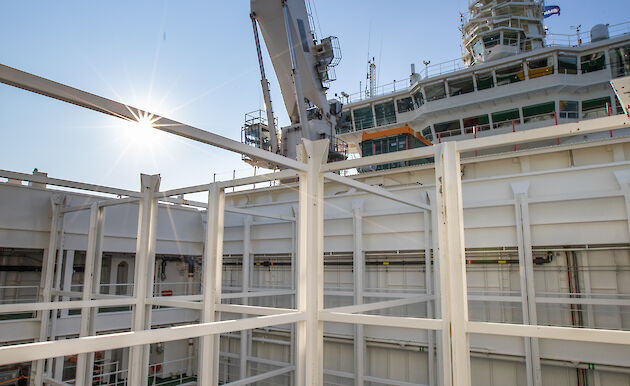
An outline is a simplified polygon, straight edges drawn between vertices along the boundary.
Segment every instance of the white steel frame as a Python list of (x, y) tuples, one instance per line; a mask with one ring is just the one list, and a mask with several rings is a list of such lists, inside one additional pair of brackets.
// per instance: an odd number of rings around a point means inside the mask
[[(1, 82), (124, 119), (135, 120), (142, 116), (151, 116), (156, 129), (284, 166), (287, 171), (160, 192), (158, 176), (141, 175), (141, 190), (137, 192), (4, 171), (0, 171), (0, 177), (11, 178), (125, 196), (119, 199), (104, 200), (78, 208), (65, 208), (62, 195), (54, 198), (49, 247), (43, 262), (41, 302), (0, 306), (0, 311), (39, 310), (41, 319), (40, 342), (0, 347), (0, 365), (34, 360), (32, 384), (63, 384), (51, 377), (51, 365), (45, 366), (46, 359), (79, 354), (77, 384), (89, 384), (93, 352), (131, 346), (129, 361), (129, 383), (135, 385), (147, 384), (148, 344), (200, 337), (199, 385), (218, 384), (218, 334), (296, 322), (295, 362), (292, 366), (241, 380), (233, 384), (243, 384), (295, 370), (295, 385), (323, 385), (323, 322), (356, 324), (357, 382), (373, 379), (363, 373), (362, 325), (371, 325), (436, 331), (438, 339), (437, 373), (430, 376), (430, 383), (461, 386), (470, 385), (469, 334), (484, 334), (524, 337), (533, 341), (540, 338), (630, 345), (630, 331), (539, 326), (530, 318), (528, 325), (497, 323), (469, 322), (468, 315), (463, 224), (460, 153), (506, 145), (630, 127), (628, 116), (616, 116), (458, 142), (448, 142), (433, 146), (326, 164), (327, 141), (304, 141), (298, 150), (298, 161), (274, 154), (110, 100), (5, 66), (0, 65)], [(428, 313), (429, 318), (396, 317), (360, 314), (368, 310), (426, 301), (435, 296), (429, 291), (424, 295), (363, 305), (362, 297), (356, 297), (354, 306), (329, 309), (323, 308), (323, 195), (325, 179), (414, 207), (425, 213), (425, 224), (431, 224), (432, 235), (424, 234), (435, 264), (436, 297), (435, 309)], [(221, 304), (221, 273), (225, 188), (299, 176), (298, 217), (281, 216), (282, 220), (297, 221), (296, 309), (289, 309)], [(153, 264), (148, 264), (155, 256), (157, 205), (160, 200), (172, 203), (174, 195), (208, 191), (207, 220), (201, 297), (173, 297), (167, 300), (154, 298), (152, 294)], [(98, 272), (104, 207), (135, 200), (139, 201), (139, 212), (134, 293), (132, 297), (105, 296), (93, 292), (98, 286)], [(429, 157), (435, 158), (436, 187), (425, 202), (405, 198), (387, 190), (334, 174), (343, 169)], [(63, 213), (90, 209), (90, 221), (85, 282), (82, 293), (54, 290), (52, 272), (63, 229)], [(133, 305), (132, 331), (95, 336), (93, 325), (95, 307), (113, 305)], [(80, 338), (57, 340), (48, 335), (48, 310), (82, 307)], [(151, 304), (201, 310), (201, 323), (150, 330)], [(355, 263), (362, 261), (360, 233), (361, 201), (354, 204)], [(536, 352), (532, 349), (531, 370), (528, 374), (529, 384), (537, 385)], [(520, 203), (520, 215), (526, 202), (525, 187), (515, 187), (515, 202)], [(251, 316), (235, 320), (220, 320), (220, 312), (235, 312)], [(355, 292), (362, 293), (361, 269), (357, 266)], [(53, 301), (52, 295), (80, 297), (79, 301)], [(232, 212), (247, 215), (266, 216), (251, 210), (231, 208)], [(523, 254), (531, 253), (531, 245), (522, 234)], [(522, 267), (523, 275), (527, 276), (527, 267)]]

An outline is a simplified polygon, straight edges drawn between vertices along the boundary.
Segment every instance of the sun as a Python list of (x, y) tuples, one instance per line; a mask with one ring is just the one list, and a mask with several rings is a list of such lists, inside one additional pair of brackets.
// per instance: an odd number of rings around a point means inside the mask
[(135, 121), (131, 120), (126, 122), (123, 126), (122, 139), (126, 144), (131, 146), (136, 149), (143, 150), (148, 150), (158, 145), (160, 131), (154, 128), (155, 121), (151, 115), (146, 114), (138, 117)]

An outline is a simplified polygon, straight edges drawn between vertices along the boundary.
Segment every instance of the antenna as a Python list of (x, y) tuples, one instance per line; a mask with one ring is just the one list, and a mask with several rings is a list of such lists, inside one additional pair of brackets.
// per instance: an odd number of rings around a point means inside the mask
[(374, 97), (376, 94), (376, 86), (377, 88), (376, 82), (377, 82), (375, 58), (373, 57), (368, 63), (368, 68), (366, 90), (366, 97)]
[(425, 79), (428, 78), (428, 66), (431, 62), (430, 60), (428, 61), (424, 61), (423, 59), (423, 63), (425, 66)]

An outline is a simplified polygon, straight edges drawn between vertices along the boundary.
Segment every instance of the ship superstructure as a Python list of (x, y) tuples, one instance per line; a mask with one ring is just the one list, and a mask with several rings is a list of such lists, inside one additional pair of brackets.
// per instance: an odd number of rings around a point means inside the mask
[(545, 32), (543, 21), (543, 1), (514, 1), (492, 0), (477, 0), (470, 3), (468, 17), (462, 20), (463, 45), (465, 52), (462, 60), (469, 66), (475, 64), (482, 63), (514, 55), (523, 52), (532, 51), (544, 47)]
[[(378, 131), (408, 125), (434, 143), (480, 137), (623, 113), (621, 105), (610, 85), (612, 79), (627, 76), (630, 72), (630, 22), (610, 27), (612, 32), (604, 40), (598, 31), (593, 42), (588, 39), (588, 34), (582, 37), (579, 46), (575, 39), (562, 46), (557, 40), (537, 49), (517, 50), (505, 57), (496, 57), (465, 66), (453, 62), (429, 66), (424, 77), (414, 74), (408, 79), (380, 88), (381, 92), (375, 97), (367, 98), (361, 93), (349, 95), (344, 106), (338, 137), (350, 145), (350, 152), (360, 153), (361, 133)], [(473, 38), (482, 40), (485, 32)]]

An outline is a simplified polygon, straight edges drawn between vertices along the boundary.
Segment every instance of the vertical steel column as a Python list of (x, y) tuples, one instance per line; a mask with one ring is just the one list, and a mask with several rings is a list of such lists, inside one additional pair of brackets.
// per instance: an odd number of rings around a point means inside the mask
[[(290, 215), (295, 219), (291, 224), (291, 272), (290, 287), (293, 292), (291, 307), (297, 309), (296, 275), (297, 269), (296, 270), (297, 254), (297, 227), (298, 209), (294, 204), (290, 208)], [(298, 358), (296, 354), (297, 342), (296, 324), (295, 323), (290, 326), (290, 339), (289, 356), (290, 360), (297, 368)], [(290, 373), (289, 383), (292, 385), (296, 384), (297, 375), (295, 370)]]
[(303, 145), (298, 147), (298, 158), (308, 164), (308, 172), (300, 172), (299, 183), (298, 249), (297, 268), (298, 276), (296, 294), (297, 310), (306, 313), (306, 321), (298, 323), (297, 334), (297, 356), (296, 385), (318, 386), (323, 384), (323, 322), (318, 320), (318, 314), (323, 308), (323, 194), (324, 182), (320, 167), (327, 161), (328, 140), (310, 141), (303, 138)]
[[(424, 242), (425, 264), (425, 285), (426, 295), (429, 296), (433, 295), (432, 270), (432, 246), (431, 244), (432, 238), (430, 230), (431, 228), (431, 213), (425, 210), (423, 213), (424, 221)], [(434, 357), (435, 353), (435, 332), (431, 330), (427, 330), (428, 342), (427, 357), (428, 355), (428, 377), (430, 386), (436, 386)], [(433, 305), (433, 300), (427, 300), (426, 307), (427, 318), (434, 318)], [(427, 195), (426, 203), (429, 204), (429, 199)]]
[[(103, 208), (99, 208), (98, 203), (94, 202), (91, 206), (90, 211), (90, 218), (88, 232), (88, 242), (86, 251), (84, 277), (83, 277), (82, 300), (87, 301), (92, 300), (94, 284), (97, 273), (100, 274), (100, 270), (95, 267), (100, 264), (101, 260), (98, 256), (99, 252), (102, 255), (100, 244), (102, 240)], [(78, 354), (75, 380), (76, 384), (91, 385), (92, 381), (94, 358), (94, 352)], [(97, 308), (83, 307), (81, 310), (81, 315), (79, 336), (84, 337), (95, 333), (95, 320)]]
[[(439, 237), (437, 217), (437, 190), (431, 190), (426, 193), (428, 201), (431, 205), (431, 214), (430, 218), (431, 230), (431, 246), (433, 261), (433, 292), (434, 298), (433, 302), (434, 308), (434, 315), (439, 318), (446, 319), (442, 310), (442, 297), (441, 274), (439, 242)], [(436, 362), (437, 374), (436, 381), (437, 385), (445, 385), (447, 381), (450, 382), (450, 349), (448, 342), (448, 334), (444, 331), (440, 331), (441, 338), (435, 340), (436, 354)], [(440, 178), (442, 178), (442, 174), (438, 167), (436, 167), (436, 181)], [(436, 339), (438, 333), (434, 332)], [(447, 379), (444, 375), (448, 375)]]
[[(515, 214), (519, 262), (520, 285), (522, 302), (523, 324), (537, 324), (537, 316), (535, 294), (533, 264), (533, 258), (531, 244), (531, 232), (529, 220), (529, 211), (527, 201), (527, 195), (529, 187), (528, 181), (511, 184), (515, 199)], [(528, 385), (541, 386), (542, 382), (538, 338), (525, 338), (526, 369)]]
[[(73, 272), (74, 274), (74, 258), (75, 250), (67, 250), (64, 263), (64, 268), (63, 283), (62, 290), (67, 292), (71, 291)], [(61, 317), (68, 317), (68, 309), (63, 309), (65, 310), (61, 310)], [(69, 297), (65, 296), (61, 300), (65, 301), (69, 300)]]
[[(243, 244), (242, 267), (242, 292), (246, 294), (249, 292), (249, 287), (251, 260), (251, 232), (252, 216), (245, 216), (243, 223)], [(247, 359), (249, 355), (248, 351), (250, 330), (243, 330), (240, 334), (240, 379), (247, 378)], [(249, 303), (249, 297), (243, 297), (243, 304), (248, 305)], [(246, 317), (247, 315), (243, 313), (242, 317)]]
[(629, 239), (630, 237), (630, 171), (626, 170), (620, 170), (614, 172), (615, 176), (620, 187), (624, 195), (626, 212), (626, 216), (628, 225)]
[[(443, 379), (445, 385), (467, 386), (471, 385), (470, 366), (469, 339), (465, 329), (468, 321), (468, 314), (463, 215), (460, 159), (455, 142), (448, 142), (440, 145), (435, 159), (436, 175), (436, 199), (439, 248), (441, 307), (444, 323), (442, 334)], [(450, 362), (450, 366), (445, 365)]]
[[(221, 304), (223, 242), (224, 222), (224, 205), (225, 197), (223, 188), (214, 183), (210, 185), (208, 201), (205, 244), (203, 260), (202, 288), (203, 294), (203, 307), (201, 311), (201, 323), (217, 321), (216, 304)], [(219, 335), (200, 336), (199, 363), (199, 386), (217, 385), (219, 374)]]
[[(51, 227), (48, 247), (44, 252), (42, 260), (42, 267), (40, 283), (40, 302), (50, 302), (52, 290), (54, 264), (59, 242), (60, 210), (65, 203), (65, 196), (59, 195), (55, 195), (51, 198), (52, 210)], [(33, 361), (31, 368), (31, 385), (41, 385), (43, 380), (44, 372), (44, 360)], [(48, 338), (48, 327), (51, 311), (46, 310), (39, 312), (40, 324), (39, 341), (46, 341)]]
[[(62, 268), (64, 263), (64, 258), (63, 254), (64, 248), (63, 241), (64, 243), (64, 227), (65, 223), (64, 220), (65, 216), (62, 212), (60, 222), (61, 222), (61, 226), (58, 245), (59, 245), (57, 254), (55, 276), (53, 286), (54, 289), (59, 290), (61, 289)], [(62, 376), (63, 363), (64, 357), (60, 357), (58, 358), (51, 358), (47, 360), (47, 369), (46, 373), (48, 377), (55, 379), (61, 380)], [(57, 332), (57, 325), (59, 313), (59, 310), (53, 310), (52, 313), (50, 339), (52, 341), (56, 340)], [(59, 301), (60, 297), (58, 296), (54, 296), (52, 301)]]
[[(365, 260), (363, 248), (362, 227), (362, 218), (363, 200), (352, 201), (353, 217), (353, 261), (354, 283), (354, 304), (363, 304), (365, 269)], [(354, 350), (355, 380), (355, 385), (360, 386), (364, 384), (365, 366), (365, 354), (366, 348), (365, 341), (364, 326), (360, 324), (355, 325)]]
[[(141, 174), (141, 187), (143, 195), (139, 203), (138, 231), (134, 269), (134, 297), (136, 301), (132, 314), (132, 331), (139, 331), (151, 328), (151, 305), (146, 302), (147, 297), (152, 297), (153, 276), (155, 253), (157, 214), (158, 206), (154, 195), (159, 190), (160, 180), (160, 175), (147, 175)], [(132, 346), (129, 351), (128, 372), (128, 384), (141, 386), (148, 383), (149, 345), (142, 346)]]

